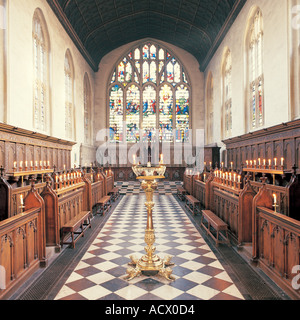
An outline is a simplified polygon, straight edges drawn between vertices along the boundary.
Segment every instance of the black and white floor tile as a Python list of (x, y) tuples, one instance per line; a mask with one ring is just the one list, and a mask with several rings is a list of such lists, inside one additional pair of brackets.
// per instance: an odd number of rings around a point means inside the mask
[(204, 300), (244, 300), (242, 295), (223, 267), (176, 200), (172, 195), (154, 195), (155, 205), (153, 216), (156, 239), (156, 252), (162, 259), (166, 255), (172, 255), (174, 281), (169, 281), (159, 275), (153, 276), (141, 275), (129, 281), (125, 279), (130, 255), (134, 254), (139, 257), (145, 254), (144, 232), (147, 218), (144, 194), (136, 195), (132, 194), (123, 197), (118, 205), (79, 263), (56, 296), (55, 300)]
[[(142, 192), (143, 192), (141, 188), (141, 183), (138, 181), (130, 181), (128, 182), (117, 182), (116, 181), (115, 186), (119, 188), (120, 192), (121, 195), (134, 194), (138, 194)], [(177, 192), (177, 187), (178, 185), (182, 185), (182, 182), (178, 181), (165, 181), (159, 183), (157, 189), (154, 193), (164, 195), (169, 195), (176, 194)]]

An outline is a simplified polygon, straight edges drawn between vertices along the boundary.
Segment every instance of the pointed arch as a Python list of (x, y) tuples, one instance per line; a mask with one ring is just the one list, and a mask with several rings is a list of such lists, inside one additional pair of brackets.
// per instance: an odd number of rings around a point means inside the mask
[(73, 59), (71, 53), (69, 49), (67, 49), (65, 56), (64, 66), (65, 84), (65, 134), (67, 139), (70, 139), (75, 140), (75, 127), (74, 104), (74, 68)]
[[(115, 141), (135, 143), (141, 139), (144, 141), (148, 141), (157, 136), (161, 142), (183, 142), (189, 140), (190, 118), (191, 88), (189, 82), (189, 76), (186, 74), (184, 66), (174, 54), (166, 48), (152, 40), (148, 40), (136, 45), (123, 55), (117, 62), (112, 71), (110, 84), (108, 88), (110, 113), (109, 118), (109, 126), (111, 130), (111, 142)], [(113, 98), (117, 96), (119, 103)], [(173, 130), (177, 131), (173, 135)]]
[(89, 77), (87, 73), (85, 73), (84, 78), (84, 82), (83, 86), (84, 90), (83, 94), (84, 102), (84, 140), (85, 144), (91, 144), (92, 142), (92, 120), (91, 122), (92, 114), (92, 106), (91, 87)]
[(264, 125), (265, 112), (264, 107), (264, 83), (263, 60), (263, 18), (261, 10), (259, 7), (253, 7), (250, 13), (246, 30), (245, 43), (246, 69), (246, 121), (246, 128), (251, 131), (261, 127)]
[(232, 72), (232, 60), (230, 48), (226, 47), (224, 51), (223, 56), (221, 68), (222, 82), (222, 110), (221, 125), (222, 139), (230, 137), (232, 133), (232, 82), (231, 78)]
[(37, 130), (43, 132), (50, 132), (51, 121), (50, 94), (50, 40), (47, 25), (42, 10), (38, 8), (34, 11), (32, 28), (33, 50), (33, 77), (34, 81), (33, 88), (33, 127)]
[(207, 79), (206, 86), (206, 143), (209, 144), (213, 142), (214, 134), (213, 135), (214, 127), (214, 81), (212, 72), (209, 72)]

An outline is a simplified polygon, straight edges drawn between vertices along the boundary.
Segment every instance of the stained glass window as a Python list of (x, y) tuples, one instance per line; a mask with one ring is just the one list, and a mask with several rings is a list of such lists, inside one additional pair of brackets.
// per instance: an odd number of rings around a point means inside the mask
[(206, 117), (207, 123), (207, 142), (208, 144), (213, 142), (213, 133), (214, 127), (213, 129), (214, 119), (214, 108), (213, 110), (214, 104), (213, 94), (214, 90), (213, 83), (213, 78), (212, 73), (209, 73), (208, 79), (207, 82), (207, 91), (206, 95), (207, 103), (207, 119)]
[(127, 138), (127, 142), (130, 142), (135, 143), (139, 141), (139, 128), (140, 114), (139, 116), (140, 108), (140, 93), (139, 89), (136, 85), (132, 85), (128, 88), (127, 92), (126, 107), (126, 116)]
[(188, 88), (184, 85), (180, 85), (176, 90), (176, 142), (181, 142), (188, 141), (189, 137), (189, 96), (190, 94)]
[[(109, 104), (110, 114), (109, 121), (111, 132), (110, 141), (120, 141), (132, 143), (153, 139), (156, 135), (157, 129), (159, 133), (158, 138), (163, 142), (183, 142), (189, 139), (188, 133), (190, 124), (189, 116), (190, 100), (190, 90), (188, 78), (179, 60), (170, 52), (164, 48), (152, 42), (147, 42), (133, 48), (125, 56), (121, 58), (112, 72), (112, 76), (109, 89)], [(125, 124), (126, 138), (123, 134), (123, 121)]]
[(109, 104), (110, 116), (110, 128), (109, 126), (110, 132), (110, 141), (122, 141), (123, 133), (123, 106), (124, 108), (123, 101), (123, 90), (120, 85), (114, 85), (110, 90), (110, 99)]
[(74, 139), (73, 125), (74, 123), (73, 108), (73, 103), (74, 95), (73, 91), (74, 83), (74, 75), (72, 58), (69, 50), (67, 50), (65, 57), (64, 74), (65, 72), (65, 133), (67, 138), (70, 139)]
[(86, 144), (90, 144), (91, 142), (91, 97), (90, 84), (89, 79), (87, 74), (85, 74), (84, 79), (84, 140)]
[(253, 129), (263, 126), (264, 122), (264, 96), (263, 73), (263, 26), (262, 28), (263, 21), (261, 11), (257, 10), (251, 20), (248, 38), (248, 50), (249, 68), (250, 96), (250, 128)]
[(33, 24), (33, 43), (34, 65), (34, 105), (33, 112), (34, 116), (33, 123), (34, 128), (43, 131), (47, 131), (48, 129), (47, 123), (48, 109), (48, 95), (49, 91), (48, 70), (48, 65), (49, 45), (47, 42), (48, 37), (46, 33), (47, 31), (43, 21), (42, 13), (38, 10), (34, 13)]
[(230, 50), (226, 50), (223, 66), (223, 100), (224, 98), (223, 104), (224, 108), (223, 112), (224, 116), (224, 129), (223, 127), (225, 137), (229, 137), (231, 135), (232, 129), (232, 90), (231, 75), (232, 63), (231, 54)]

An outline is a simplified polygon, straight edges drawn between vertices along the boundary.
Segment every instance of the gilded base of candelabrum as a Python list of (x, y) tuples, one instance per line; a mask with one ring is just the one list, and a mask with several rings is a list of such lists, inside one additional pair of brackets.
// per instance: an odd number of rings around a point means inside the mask
[[(157, 187), (157, 179), (163, 179), (165, 167), (161, 166), (160, 167), (144, 168), (135, 166), (133, 169), (137, 176), (137, 179), (143, 180), (141, 185), (146, 195), (146, 200), (145, 205), (147, 208), (147, 226), (145, 232), (145, 241), (146, 245), (145, 248), (146, 254), (139, 259), (134, 255), (130, 256), (131, 261), (128, 265), (132, 266), (126, 270), (127, 274), (126, 279), (130, 280), (142, 274), (149, 276), (156, 275), (158, 274), (164, 277), (168, 280), (176, 280), (172, 275), (173, 270), (169, 267), (175, 264), (171, 262), (172, 256), (168, 255), (162, 260), (158, 255), (154, 254), (156, 247), (152, 245), (155, 243), (155, 234), (153, 226), (152, 214), (152, 210), (155, 204), (153, 201), (153, 195), (154, 191)], [(144, 175), (146, 169), (146, 176), (139, 176), (142, 171)], [(153, 175), (154, 172), (161, 175)]]

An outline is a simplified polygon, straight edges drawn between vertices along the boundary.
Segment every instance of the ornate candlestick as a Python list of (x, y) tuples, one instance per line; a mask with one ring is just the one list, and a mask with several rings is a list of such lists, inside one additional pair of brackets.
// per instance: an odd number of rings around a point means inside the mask
[(147, 167), (137, 166), (133, 166), (133, 170), (139, 180), (142, 180), (141, 186), (146, 195), (146, 200), (145, 205), (147, 209), (147, 225), (145, 231), (145, 238), (146, 248), (145, 246), (146, 255), (139, 259), (135, 256), (130, 256), (131, 261), (128, 265), (134, 266), (127, 269), (127, 275), (126, 279), (130, 280), (142, 273), (149, 276), (159, 274), (166, 278), (168, 280), (176, 280), (171, 274), (172, 270), (169, 266), (173, 265), (175, 264), (170, 262), (172, 256), (167, 255), (164, 259), (162, 259), (154, 253), (157, 247), (153, 246), (155, 240), (155, 235), (152, 216), (152, 210), (155, 204), (153, 201), (153, 195), (154, 191), (157, 187), (157, 179), (164, 179), (164, 174), (166, 167), (162, 165), (155, 167), (147, 166)]

